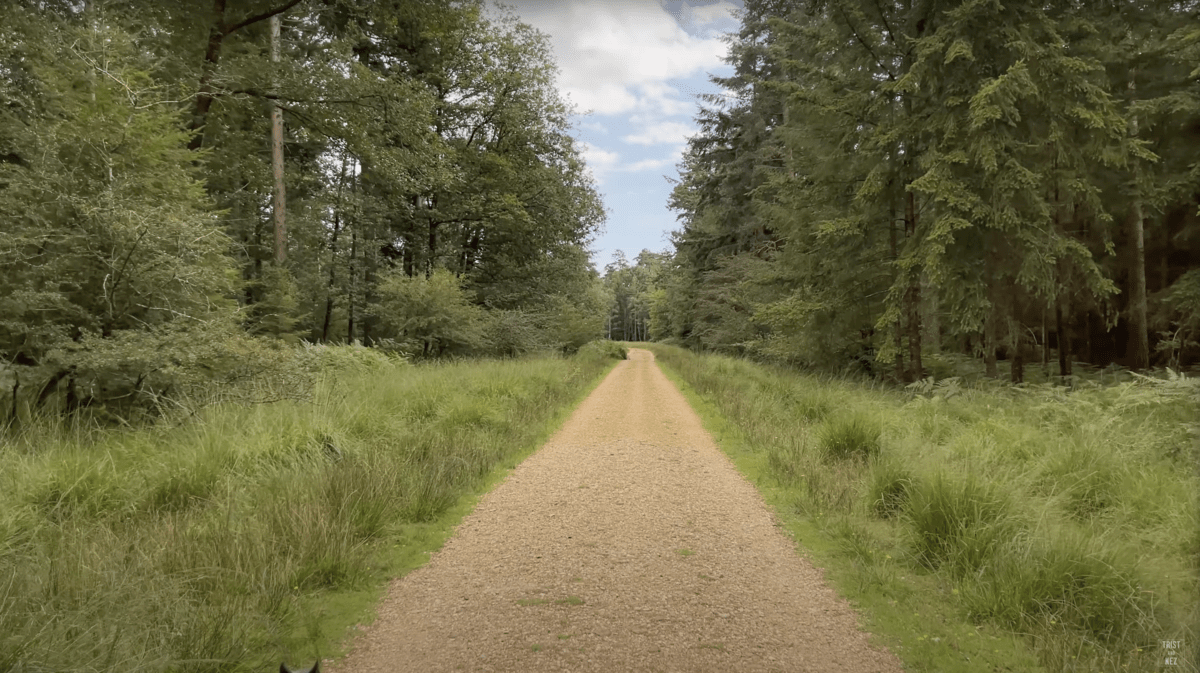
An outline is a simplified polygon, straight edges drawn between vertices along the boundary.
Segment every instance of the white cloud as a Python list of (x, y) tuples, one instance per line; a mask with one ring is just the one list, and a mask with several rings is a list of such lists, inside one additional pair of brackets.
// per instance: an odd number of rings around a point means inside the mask
[(594, 146), (586, 142), (580, 142), (581, 154), (585, 162), (592, 172), (598, 183), (602, 183), (605, 174), (617, 168), (620, 157), (616, 152), (611, 152)]
[(665, 158), (641, 160), (629, 165), (616, 169), (625, 172), (635, 172), (672, 167), (679, 162), (686, 147), (683, 143), (674, 147), (670, 155)]
[(736, 20), (733, 13), (739, 9), (735, 4), (726, 0), (722, 0), (714, 4), (689, 7), (697, 25), (704, 26), (709, 26), (714, 24), (727, 25), (731, 23), (736, 24)]
[(623, 169), (629, 172), (638, 172), (646, 170), (650, 170), (663, 168), (674, 165), (678, 161), (674, 158), (669, 158), (665, 159), (649, 159), (636, 162)]
[(697, 133), (694, 124), (683, 123), (670, 121), (665, 121), (649, 125), (639, 133), (626, 136), (622, 139), (629, 143), (643, 145), (670, 144), (677, 144), (687, 137)]
[(728, 0), (720, 0), (707, 4), (695, 4), (682, 0), (660, 0), (660, 4), (678, 20), (682, 27), (690, 33), (708, 37), (715, 37), (737, 28), (738, 23), (732, 14), (740, 8)]
[[(686, 114), (694, 109), (692, 103), (673, 98), (674, 89), (665, 84), (666, 80), (699, 74), (720, 66), (728, 47), (716, 36), (697, 37), (689, 34), (660, 4), (643, 0), (568, 0), (561, 2), (547, 2), (543, 0), (515, 0), (516, 10), (521, 19), (550, 36), (560, 71), (560, 89), (582, 110), (593, 110), (600, 114), (616, 114), (644, 109), (667, 115)], [(727, 13), (728, 0), (691, 10), (697, 22)]]

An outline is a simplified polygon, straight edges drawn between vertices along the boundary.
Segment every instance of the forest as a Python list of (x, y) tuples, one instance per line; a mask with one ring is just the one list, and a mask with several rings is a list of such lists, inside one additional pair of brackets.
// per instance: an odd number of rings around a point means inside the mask
[(747, 0), (740, 32), (730, 37), (732, 76), (712, 78), (727, 93), (707, 96), (670, 201), (681, 223), (671, 251), (614, 260), (606, 277), (615, 295), (613, 338), (668, 340), (686, 346), (831, 371), (858, 371), (901, 383), (946, 376), (961, 361), (997, 378), (1000, 360), (1008, 363), (1011, 382), (1022, 382), (1028, 365), (1066, 378), (1076, 367), (1189, 367), (1200, 360), (1200, 5), (1194, 2), (1117, 2), (1031, 3), (847, 0), (838, 2)]
[[(597, 260), (593, 250), (608, 215), (574, 127), (579, 113), (559, 91), (550, 38), (485, 0), (9, 0), (0, 14), (0, 673), (128, 671), (208, 673), (273, 670), (282, 662), (335, 662), (350, 649), (391, 584), (427, 562), (487, 493), (540, 448), (615, 368), (661, 371), (687, 399), (697, 418), (803, 554), (910, 670), (1193, 671), (1200, 660), (1200, 425), (1200, 2), (1104, 0), (1036, 4), (995, 0), (745, 0), (718, 94), (704, 96), (668, 205), (679, 217), (671, 249)], [(526, 662), (583, 647), (568, 634), (519, 646)], [(708, 562), (702, 547), (670, 550), (657, 538), (643, 547), (675, 563)], [(575, 600), (506, 603), (513, 610), (590, 610), (593, 604)], [(695, 648), (725, 671), (726, 646), (716, 641)], [(620, 451), (664, 451), (654, 442), (620, 437)], [(580, 485), (575, 503), (620, 495)], [(589, 438), (572, 456), (615, 451)], [(621, 403), (647, 408), (632, 386)]]
[(0, 29), (0, 399), (10, 421), (53, 409), (121, 417), (190, 392), (256, 380), (286, 380), (295, 343), (358, 343), (406, 358), (574, 349), (600, 334), (606, 300), (586, 247), (603, 223), (604, 209), (570, 132), (569, 110), (555, 88), (555, 68), (546, 39), (510, 15), (485, 12), (484, 2), (321, 0), (166, 3), (47, 0), (7, 3)]

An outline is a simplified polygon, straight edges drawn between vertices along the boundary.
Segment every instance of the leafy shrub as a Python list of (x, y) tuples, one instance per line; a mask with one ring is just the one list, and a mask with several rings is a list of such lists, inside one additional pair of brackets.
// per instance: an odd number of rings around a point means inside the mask
[(487, 311), (484, 332), (484, 339), (488, 352), (500, 356), (510, 357), (543, 351), (559, 350), (561, 345), (553, 340), (553, 336), (546, 328), (544, 317), (532, 312), (523, 310), (506, 310), (497, 309)]
[(397, 353), (391, 353), (378, 349), (365, 347), (359, 344), (343, 345), (330, 345), (305, 343), (299, 356), (301, 365), (307, 371), (314, 373), (322, 372), (335, 373), (370, 373), (379, 371), (408, 362), (403, 356)]
[(859, 411), (848, 411), (826, 418), (817, 431), (818, 444), (822, 453), (827, 457), (835, 459), (864, 458), (877, 454), (880, 448), (882, 429), (878, 420)]
[(606, 340), (598, 340), (589, 342), (580, 348), (577, 353), (577, 357), (588, 359), (616, 359), (621, 360), (628, 359), (628, 350), (623, 346), (615, 342)]
[(399, 270), (394, 270), (385, 276), (378, 289), (380, 299), (373, 309), (382, 321), (388, 336), (395, 341), (403, 352), (414, 355), (431, 357), (453, 352), (469, 352), (485, 345), (485, 332), (487, 317), (483, 309), (472, 303), (460, 280), (450, 270), (438, 269), (427, 278), (421, 276), (407, 277)]

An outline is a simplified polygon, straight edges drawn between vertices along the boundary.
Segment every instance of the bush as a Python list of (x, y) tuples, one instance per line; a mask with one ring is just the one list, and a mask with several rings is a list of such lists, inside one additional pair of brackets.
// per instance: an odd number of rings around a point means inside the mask
[(963, 586), (963, 599), (973, 617), (994, 619), (1011, 627), (1027, 626), (1039, 619), (1074, 627), (1102, 641), (1113, 642), (1127, 640), (1145, 645), (1169, 629), (1149, 592), (1144, 591), (1132, 560), (1124, 558), (1095, 538), (1061, 532), (1033, 543), (1023, 537), (998, 548), (991, 572), (974, 578)]
[(1011, 536), (1015, 529), (1010, 505), (990, 483), (980, 481), (972, 476), (958, 481), (940, 472), (932, 478), (913, 483), (908, 490), (908, 505), (905, 511), (911, 548), (918, 561), (930, 568), (946, 567), (954, 576), (963, 576), (984, 566), (992, 556), (996, 546)]
[(1085, 447), (1074, 443), (1050, 456), (1038, 480), (1043, 491), (1063, 497), (1066, 512), (1076, 518), (1086, 519), (1115, 504), (1120, 487), (1121, 467), (1112, 455), (1093, 447)]
[(329, 345), (305, 343), (303, 349), (298, 356), (303, 369), (311, 373), (371, 373), (384, 370), (390, 367), (408, 362), (400, 353), (391, 353), (378, 349), (365, 347), (359, 344), (345, 345)]
[(446, 353), (474, 351), (485, 345), (486, 312), (472, 303), (460, 280), (450, 271), (439, 268), (427, 278), (420, 276), (406, 277), (398, 269), (386, 274), (378, 287), (379, 301), (372, 307), (391, 336), (405, 353), (433, 358)]
[(581, 347), (577, 353), (577, 357), (588, 359), (612, 359), (623, 360), (628, 359), (628, 349), (615, 342), (606, 340), (598, 340), (589, 342)]
[(859, 411), (852, 411), (837, 414), (826, 419), (817, 430), (818, 444), (822, 453), (827, 457), (842, 460), (856, 457), (863, 458), (878, 454), (882, 430), (878, 420)]
[(885, 519), (890, 518), (901, 512), (908, 503), (910, 491), (915, 483), (915, 476), (897, 461), (885, 459), (874, 461), (871, 468), (867, 490), (870, 509), (877, 516)]

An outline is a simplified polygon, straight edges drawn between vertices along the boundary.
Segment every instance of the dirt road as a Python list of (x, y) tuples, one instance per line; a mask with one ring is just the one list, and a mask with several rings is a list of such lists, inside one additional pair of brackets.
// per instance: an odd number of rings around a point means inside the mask
[(827, 671), (900, 672), (898, 660), (887, 651), (869, 647), (851, 609), (823, 583), (820, 573), (796, 552), (791, 541), (777, 529), (762, 500), (713, 443), (683, 396), (658, 368), (648, 350), (634, 350), (580, 406), (556, 435), (485, 498), (428, 565), (393, 583), (380, 607), (378, 620), (361, 635), (349, 657), (334, 669), (340, 673), (467, 671), (719, 672), (723, 673)]

